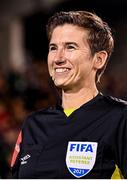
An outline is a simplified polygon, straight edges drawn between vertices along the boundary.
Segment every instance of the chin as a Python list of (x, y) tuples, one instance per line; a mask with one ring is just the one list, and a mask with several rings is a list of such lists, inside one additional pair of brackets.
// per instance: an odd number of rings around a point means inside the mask
[(66, 81), (62, 79), (61, 80), (59, 79), (60, 80), (56, 79), (54, 81), (55, 86), (57, 86), (59, 88), (65, 89), (69, 86), (69, 82), (68, 84), (66, 79)]
[(59, 88), (64, 89), (66, 86), (64, 84), (60, 83), (54, 82), (55, 86)]
[(63, 86), (64, 84), (64, 82), (63, 81), (54, 79), (54, 84), (59, 87), (59, 86)]
[(63, 88), (64, 86), (61, 84), (55, 83), (54, 81), (55, 86), (59, 88)]

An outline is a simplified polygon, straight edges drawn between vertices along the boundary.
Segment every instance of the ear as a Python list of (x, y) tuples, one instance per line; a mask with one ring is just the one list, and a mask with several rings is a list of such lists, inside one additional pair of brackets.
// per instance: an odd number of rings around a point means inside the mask
[(100, 51), (96, 53), (94, 59), (95, 57), (94, 62), (94, 68), (97, 70), (101, 69), (101, 67), (102, 69), (105, 64), (108, 56), (108, 55), (106, 51)]

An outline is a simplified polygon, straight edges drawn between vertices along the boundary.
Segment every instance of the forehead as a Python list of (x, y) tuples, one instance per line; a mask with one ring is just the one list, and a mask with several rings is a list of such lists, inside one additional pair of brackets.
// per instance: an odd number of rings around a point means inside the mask
[(50, 42), (55, 40), (55, 41), (59, 40), (58, 41), (60, 40), (69, 41), (75, 41), (83, 39), (84, 40), (88, 38), (88, 35), (89, 31), (87, 29), (80, 27), (76, 25), (69, 24), (66, 24), (58, 26), (55, 28), (54, 29), (52, 33)]

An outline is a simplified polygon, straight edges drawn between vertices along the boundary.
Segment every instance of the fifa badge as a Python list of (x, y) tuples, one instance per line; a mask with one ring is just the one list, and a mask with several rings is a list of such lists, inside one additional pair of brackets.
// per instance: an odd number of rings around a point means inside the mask
[(86, 142), (70, 141), (68, 144), (66, 158), (66, 163), (67, 167), (71, 174), (78, 178), (82, 177), (89, 173), (92, 169), (95, 163), (97, 150), (97, 143), (95, 142)]

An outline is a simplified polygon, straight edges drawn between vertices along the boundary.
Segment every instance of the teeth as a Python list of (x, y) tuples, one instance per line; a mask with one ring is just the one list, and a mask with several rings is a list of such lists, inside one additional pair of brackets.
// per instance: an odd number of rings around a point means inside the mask
[(55, 71), (59, 73), (65, 72), (69, 70), (70, 69), (64, 68), (57, 68)]

